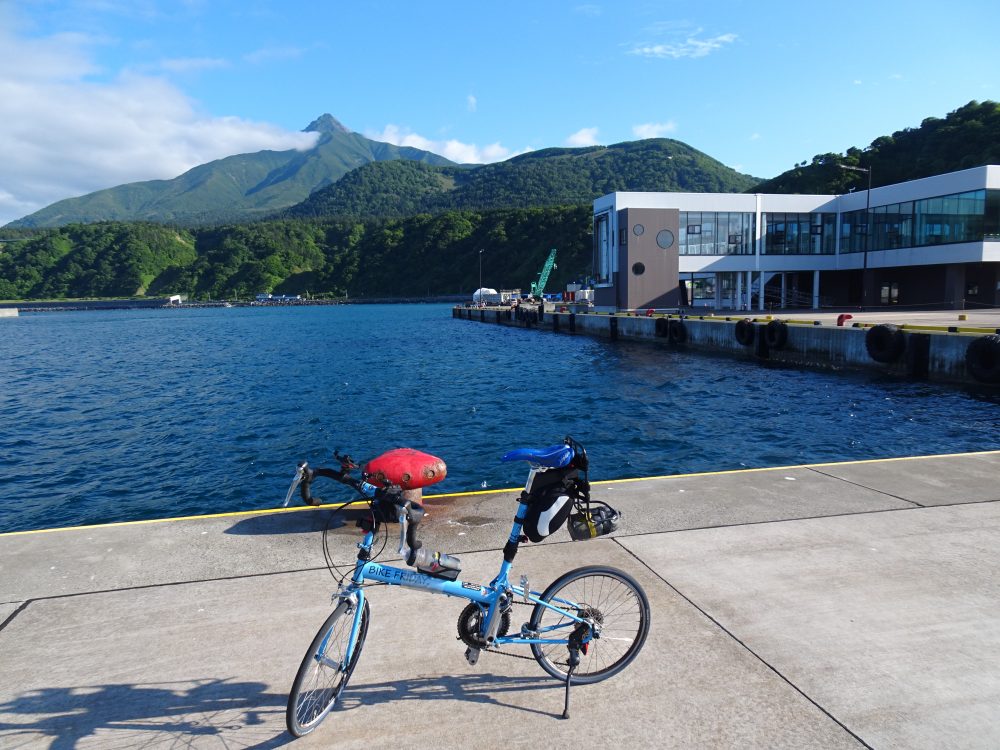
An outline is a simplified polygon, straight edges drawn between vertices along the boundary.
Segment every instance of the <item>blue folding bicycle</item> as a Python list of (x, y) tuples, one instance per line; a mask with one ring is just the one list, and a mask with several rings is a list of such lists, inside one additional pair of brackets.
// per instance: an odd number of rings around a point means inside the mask
[[(572, 539), (589, 539), (614, 531), (620, 515), (606, 503), (590, 499), (587, 453), (580, 444), (568, 436), (564, 442), (544, 449), (517, 449), (502, 456), (504, 461), (526, 460), (531, 466), (497, 576), (486, 586), (457, 579), (461, 566), (457, 557), (425, 549), (416, 536), (424, 509), (405, 488), (415, 472), (404, 470), (395, 479), (366, 465), (357, 479), (350, 474), (360, 468), (350, 457), (335, 453), (340, 469), (314, 468), (301, 463), (285, 500), (286, 506), (298, 486), (302, 499), (316, 506), (310, 487), (315, 477), (327, 477), (355, 489), (367, 503), (368, 512), (357, 523), (364, 533), (353, 568), (341, 576), (334, 609), (312, 641), (293, 682), (285, 717), (290, 734), (299, 737), (312, 732), (334, 708), (358, 662), (369, 628), (370, 608), (364, 589), (371, 584), (397, 585), (469, 600), (458, 619), (458, 636), (465, 644), (468, 663), (476, 664), (481, 653), (503, 653), (502, 646), (527, 646), (544, 672), (565, 683), (563, 718), (568, 718), (570, 684), (590, 684), (609, 678), (627, 667), (640, 652), (650, 628), (650, 607), (644, 590), (629, 574), (608, 566), (586, 566), (562, 574), (541, 593), (530, 589), (525, 575), (516, 586), (509, 581), (513, 561), (522, 541), (539, 541), (568, 523)], [(371, 552), (379, 530), (396, 521), (400, 526), (399, 554), (411, 569), (383, 564)], [(513, 609), (519, 604), (532, 606), (529, 618), (511, 633)], [(324, 551), (332, 571), (336, 569), (324, 531)], [(357, 501), (347, 501), (338, 511)]]

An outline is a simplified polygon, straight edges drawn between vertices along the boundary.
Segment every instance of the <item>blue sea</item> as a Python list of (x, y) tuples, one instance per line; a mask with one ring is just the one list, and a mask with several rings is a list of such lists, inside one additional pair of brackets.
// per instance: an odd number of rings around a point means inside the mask
[[(523, 466), (499, 463), (500, 456), (513, 447), (551, 445), (570, 433), (589, 449), (592, 480), (1000, 448), (1000, 397), (957, 388), (864, 375), (811, 371), (664, 349), (650, 344), (606, 341), (452, 319), (448, 305), (353, 305), (322, 307), (190, 309), (24, 314), (0, 322), (0, 532), (275, 507), (282, 501), (298, 461), (329, 465), (334, 448), (364, 460), (392, 447), (409, 446), (444, 458), (449, 476), (428, 493), (514, 487), (524, 483)], [(334, 491), (323, 499), (348, 499)]]

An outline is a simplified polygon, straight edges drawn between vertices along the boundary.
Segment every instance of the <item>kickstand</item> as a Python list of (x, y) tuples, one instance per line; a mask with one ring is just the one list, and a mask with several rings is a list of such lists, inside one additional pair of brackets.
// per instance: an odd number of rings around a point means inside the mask
[(569, 719), (569, 710), (570, 690), (572, 678), (572, 674), (574, 670), (580, 663), (579, 650), (571, 648), (568, 663), (569, 667), (567, 673), (565, 684), (565, 690), (564, 709), (561, 719)]

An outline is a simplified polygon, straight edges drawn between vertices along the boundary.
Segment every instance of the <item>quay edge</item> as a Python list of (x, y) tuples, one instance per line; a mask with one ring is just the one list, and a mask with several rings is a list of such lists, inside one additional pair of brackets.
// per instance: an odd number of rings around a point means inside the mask
[(718, 353), (811, 368), (873, 371), (902, 377), (1000, 388), (1000, 327), (903, 325), (858, 323), (836, 326), (822, 320), (830, 314), (779, 316), (714, 315), (556, 312), (532, 308), (474, 308), (455, 306), (453, 318), (574, 335), (586, 335), (613, 340), (648, 341), (693, 352)]

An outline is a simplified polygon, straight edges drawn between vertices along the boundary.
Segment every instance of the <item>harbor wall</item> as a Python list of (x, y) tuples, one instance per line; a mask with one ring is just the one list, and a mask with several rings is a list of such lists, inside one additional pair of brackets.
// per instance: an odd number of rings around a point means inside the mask
[[(452, 317), (474, 321), (539, 329), (559, 334), (586, 335), (614, 340), (648, 341), (666, 347), (728, 355), (806, 367), (874, 371), (904, 377), (1000, 387), (1000, 329), (938, 329), (927, 326), (894, 326), (865, 324), (846, 326), (825, 325), (819, 320), (766, 317), (746, 318), (740, 317), (544, 312), (535, 309), (479, 308), (454, 307)], [(975, 345), (970, 355), (970, 346), (979, 339), (987, 339)]]

